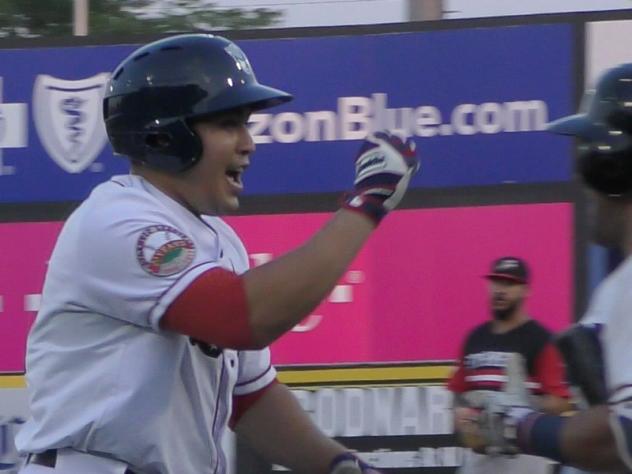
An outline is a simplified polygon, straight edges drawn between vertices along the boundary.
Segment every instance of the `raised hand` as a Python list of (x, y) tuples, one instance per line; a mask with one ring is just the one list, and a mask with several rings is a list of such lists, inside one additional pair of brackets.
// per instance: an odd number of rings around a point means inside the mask
[(415, 151), (415, 143), (409, 138), (405, 140), (387, 131), (381, 131), (367, 137), (357, 154), (355, 161), (355, 177), (353, 190), (345, 195), (343, 207), (363, 213), (378, 223), (386, 214), (397, 206), (405, 194), (411, 177), (419, 168), (419, 160)]

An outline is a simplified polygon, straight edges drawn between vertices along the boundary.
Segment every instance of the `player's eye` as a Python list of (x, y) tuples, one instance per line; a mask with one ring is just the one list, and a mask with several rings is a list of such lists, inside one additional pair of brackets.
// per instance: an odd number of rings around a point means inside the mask
[(231, 117), (223, 119), (219, 122), (219, 125), (223, 128), (234, 128), (239, 126), (243, 124), (242, 123), (241, 121), (234, 117)]

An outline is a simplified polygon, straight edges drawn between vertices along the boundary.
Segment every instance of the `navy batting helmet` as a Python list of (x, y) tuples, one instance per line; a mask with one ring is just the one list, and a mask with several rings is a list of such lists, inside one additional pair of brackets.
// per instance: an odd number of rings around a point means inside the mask
[(115, 152), (154, 168), (173, 173), (177, 173), (191, 167), (200, 159), (202, 151), (201, 141), (190, 127), (190, 120), (241, 107), (259, 110), (292, 100), (290, 94), (258, 83), (248, 59), (236, 44), (222, 37), (206, 34), (186, 34), (163, 39), (149, 44), (135, 51), (114, 70), (107, 87), (103, 103), (104, 120), (108, 136)]
[(548, 126), (548, 130), (560, 134), (576, 136), (579, 140), (577, 169), (588, 186), (603, 194), (620, 196), (632, 192), (632, 63), (621, 65), (609, 70), (598, 80), (595, 90), (587, 92), (580, 113), (554, 121)]

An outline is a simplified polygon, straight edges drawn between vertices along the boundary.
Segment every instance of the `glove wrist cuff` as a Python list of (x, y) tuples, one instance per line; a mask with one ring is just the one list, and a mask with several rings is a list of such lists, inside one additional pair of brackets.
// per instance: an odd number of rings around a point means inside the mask
[(380, 471), (361, 460), (361, 459), (351, 452), (343, 452), (334, 457), (330, 463), (329, 468), (329, 474), (350, 474), (352, 473), (357, 474), (380, 474)]
[(359, 460), (353, 453), (349, 452), (344, 452), (334, 457), (330, 463), (329, 468), (330, 472), (334, 470), (340, 463), (345, 462), (353, 462), (359, 465)]
[(561, 435), (565, 420), (562, 416), (545, 414), (540, 412), (533, 412), (522, 418), (517, 425), (517, 431), (516, 444), (523, 453), (550, 458), (564, 465), (565, 461), (561, 448)]
[(386, 215), (388, 211), (384, 206), (382, 201), (376, 198), (362, 194), (349, 193), (344, 195), (341, 204), (342, 208), (363, 214), (371, 219), (375, 223), (376, 227)]

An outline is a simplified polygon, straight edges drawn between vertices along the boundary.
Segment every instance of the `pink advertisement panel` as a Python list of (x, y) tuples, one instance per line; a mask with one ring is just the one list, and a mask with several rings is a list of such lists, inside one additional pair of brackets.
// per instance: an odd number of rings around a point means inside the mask
[[(572, 318), (572, 247), (572, 206), (568, 203), (396, 211), (385, 220), (341, 279), (335, 289), (313, 313), (273, 345), (273, 359), (276, 364), (311, 364), (404, 361), (426, 361), (455, 359), (461, 340), (470, 328), (489, 317), (486, 282), (481, 276), (487, 271), (490, 261), (498, 256), (511, 254), (525, 258), (532, 267), (533, 281), (528, 307), (531, 314), (555, 331), (567, 326)], [(0, 247), (4, 249), (0, 273), (0, 372), (23, 372), (26, 335), (34, 317), (48, 259), (61, 223), (0, 224)], [(253, 266), (279, 256), (304, 243), (331, 215), (324, 213), (235, 217), (227, 219), (242, 237), (250, 255)]]
[(0, 224), (0, 248), (2, 249), (0, 261), (0, 372), (23, 372), (26, 335), (35, 317), (43, 284), (46, 266), (62, 224), (56, 223), (36, 223)]
[[(528, 306), (530, 313), (554, 331), (566, 327), (572, 319), (573, 289), (572, 273), (573, 225), (571, 203), (542, 204), (396, 211), (386, 218), (341, 280), (335, 291), (303, 324), (273, 344), (273, 361), (278, 364), (448, 360), (456, 358), (461, 341), (469, 329), (489, 317), (486, 280), (480, 276), (488, 271), (490, 262), (498, 256), (513, 255), (524, 257), (532, 268), (533, 280)], [(276, 257), (302, 243), (327, 220), (326, 214), (240, 217), (229, 220), (242, 236), (250, 254)]]

